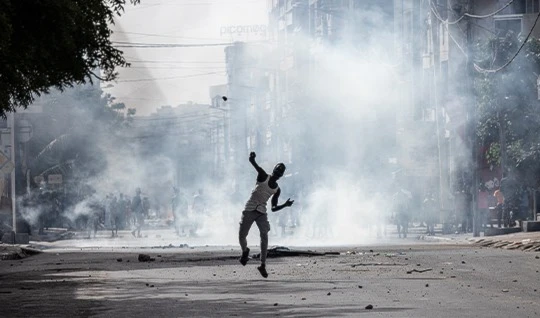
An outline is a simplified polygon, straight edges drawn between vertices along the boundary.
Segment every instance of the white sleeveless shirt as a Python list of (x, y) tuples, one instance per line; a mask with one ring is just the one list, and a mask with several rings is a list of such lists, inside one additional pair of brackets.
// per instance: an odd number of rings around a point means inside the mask
[(244, 211), (256, 211), (267, 214), (267, 202), (270, 198), (272, 196), (278, 191), (279, 187), (273, 189), (268, 185), (270, 176), (268, 176), (265, 181), (261, 182), (257, 182), (255, 187), (252, 192), (250, 197), (245, 206)]

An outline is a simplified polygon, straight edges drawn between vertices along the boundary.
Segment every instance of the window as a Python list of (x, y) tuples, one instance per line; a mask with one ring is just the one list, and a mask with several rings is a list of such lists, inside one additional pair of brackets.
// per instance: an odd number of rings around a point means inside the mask
[[(515, 0), (510, 7), (511, 12), (505, 13), (508, 14), (523, 14), (538, 13), (540, 10), (540, 0)], [(509, 10), (504, 10), (507, 11)]]
[(508, 31), (512, 31), (516, 34), (520, 34), (522, 30), (522, 28), (521, 19), (517, 18), (513, 19), (496, 19), (495, 22), (495, 28), (497, 33), (501, 36), (505, 36)]

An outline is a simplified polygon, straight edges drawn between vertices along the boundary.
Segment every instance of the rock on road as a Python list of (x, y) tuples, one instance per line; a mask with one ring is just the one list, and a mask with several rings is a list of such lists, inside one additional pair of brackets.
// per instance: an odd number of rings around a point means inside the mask
[(460, 244), (414, 244), (396, 246), (318, 248), (317, 251), (339, 251), (341, 255), (272, 258), (268, 260), (269, 279), (262, 278), (256, 269), (257, 261), (252, 259), (245, 268), (238, 263), (239, 249), (235, 247), (179, 249), (175, 248), (143, 250), (155, 261), (138, 262), (140, 252), (118, 248), (107, 251), (51, 251), (20, 260), (0, 260), (1, 296), (0, 317), (228, 317), (232, 316), (345, 317), (540, 317), (540, 281), (538, 253), (486, 248)]

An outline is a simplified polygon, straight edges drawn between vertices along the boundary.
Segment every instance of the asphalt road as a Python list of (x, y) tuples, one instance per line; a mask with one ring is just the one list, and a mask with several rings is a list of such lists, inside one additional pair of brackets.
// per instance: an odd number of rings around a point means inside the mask
[[(0, 317), (220, 317), (239, 316), (343, 317), (540, 317), (540, 253), (483, 248), (465, 244), (419, 242), (412, 238), (392, 246), (356, 246), (316, 248), (317, 251), (339, 251), (340, 255), (272, 258), (268, 260), (269, 279), (262, 278), (256, 269), (257, 261), (252, 259), (245, 268), (238, 263), (239, 248), (235, 246), (194, 246), (189, 248), (149, 247), (137, 247), (136, 241), (129, 246), (100, 248), (90, 246), (75, 249), (77, 241), (63, 241), (49, 246), (46, 252), (21, 260), (0, 262)], [(138, 262), (140, 252), (155, 258), (154, 262)], [(374, 309), (365, 309), (371, 304)]]

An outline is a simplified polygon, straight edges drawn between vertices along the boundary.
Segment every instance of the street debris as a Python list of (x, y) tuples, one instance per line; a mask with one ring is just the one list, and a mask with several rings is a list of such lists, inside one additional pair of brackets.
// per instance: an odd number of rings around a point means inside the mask
[(175, 248), (189, 248), (189, 245), (183, 243), (176, 246), (171, 243), (169, 245), (163, 246), (152, 246), (151, 249), (158, 249)]
[(373, 309), (373, 305), (370, 304), (366, 306), (365, 309), (368, 310), (372, 310)]
[(155, 259), (150, 257), (149, 255), (145, 254), (139, 254), (138, 259), (139, 262), (148, 262), (155, 261)]
[(414, 269), (407, 271), (407, 274), (412, 274), (413, 272), (422, 273), (429, 271), (430, 271), (434, 270), (431, 268), (427, 268), (425, 269)]
[[(283, 246), (276, 246), (278, 247), (269, 248), (267, 251), (267, 258), (285, 257), (304, 256), (315, 256), (336, 255), (340, 255), (340, 253), (331, 251), (332, 252), (319, 252), (308, 250), (293, 250)], [(260, 259), (260, 253), (256, 254), (252, 254), (252, 258), (256, 259)]]
[(356, 267), (359, 266), (405, 266), (408, 264), (402, 263), (393, 263), (375, 262), (369, 262), (365, 263), (361, 263), (353, 264), (350, 266), (354, 268)]
[(121, 262), (124, 260), (121, 258), (117, 258), (117, 262)]
[(30, 248), (7, 245), (5, 246), (1, 246), (0, 249), (0, 259), (3, 260), (18, 260), (34, 255), (41, 253), (41, 251), (34, 249)]

